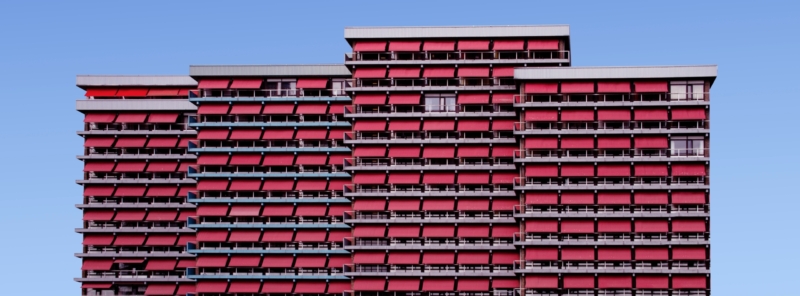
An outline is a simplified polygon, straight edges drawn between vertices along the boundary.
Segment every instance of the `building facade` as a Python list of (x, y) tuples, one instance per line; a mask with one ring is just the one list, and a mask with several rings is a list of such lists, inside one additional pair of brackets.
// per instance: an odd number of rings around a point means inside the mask
[(189, 76), (79, 76), (78, 85), (87, 90), (86, 99), (78, 101), (78, 110), (86, 114), (84, 163), (84, 227), (77, 231), (84, 234), (82, 295), (248, 295), (261, 294), (432, 295), (710, 295), (709, 208), (709, 91), (716, 76), (716, 66), (572, 67), (568, 26), (490, 26), (486, 27), (401, 27), (345, 28), (345, 40), (353, 47), (342, 65), (190, 66)]

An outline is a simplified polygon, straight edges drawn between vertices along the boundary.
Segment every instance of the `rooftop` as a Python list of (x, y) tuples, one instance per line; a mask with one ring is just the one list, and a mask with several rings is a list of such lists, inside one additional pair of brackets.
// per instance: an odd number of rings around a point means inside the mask
[(88, 87), (97, 87), (112, 86), (116, 87), (121, 86), (196, 86), (197, 82), (189, 76), (183, 75), (77, 75), (76, 80), (76, 85), (81, 88)]
[(209, 76), (271, 76), (282, 77), (305, 76), (345, 76), (349, 77), (351, 73), (343, 64), (308, 64), (306, 65), (192, 65), (189, 72), (192, 77)]
[(514, 73), (514, 79), (603, 79), (668, 78), (715, 78), (717, 75), (717, 65), (681, 65), (679, 66), (631, 66), (609, 67), (539, 67), (515, 68)]
[(498, 37), (538, 37), (569, 36), (569, 25), (518, 25), (516, 26), (444, 26), (422, 27), (346, 27), (344, 34), (346, 40), (357, 39), (384, 38), (465, 38)]

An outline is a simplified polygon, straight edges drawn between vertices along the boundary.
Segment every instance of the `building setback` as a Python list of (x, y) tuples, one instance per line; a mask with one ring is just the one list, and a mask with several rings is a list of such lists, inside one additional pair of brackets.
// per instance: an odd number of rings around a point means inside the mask
[(175, 295), (342, 294), (357, 296), (419, 295), (500, 296), (525, 295), (710, 295), (709, 218), (709, 92), (716, 75), (716, 66), (571, 67), (569, 26), (407, 27), (345, 28), (345, 40), (353, 47), (342, 65), (284, 65), (190, 66), (189, 76), (78, 76), (78, 86), (86, 90), (86, 100), (78, 100), (78, 110), (85, 114), (85, 140), (84, 199), (83, 253), (82, 295)]

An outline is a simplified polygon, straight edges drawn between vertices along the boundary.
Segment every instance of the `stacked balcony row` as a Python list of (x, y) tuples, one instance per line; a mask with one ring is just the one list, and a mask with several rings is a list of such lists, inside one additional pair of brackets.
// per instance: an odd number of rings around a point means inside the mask
[[(424, 95), (424, 108), (414, 109), (397, 109), (396, 112), (434, 112), (444, 116), (451, 112), (468, 112), (472, 109), (459, 109), (457, 105), (477, 105), (500, 104), (509, 104), (513, 102), (514, 93), (492, 92), (460, 92), (458, 93), (436, 93)], [(345, 113), (386, 113), (370, 107), (374, 105), (383, 105), (408, 106), (422, 105), (421, 100), (422, 94), (418, 93), (402, 92), (393, 92), (387, 96), (385, 93), (360, 93), (355, 95), (352, 103), (361, 107), (355, 110), (349, 109), (345, 109)]]
[[(83, 246), (112, 246), (135, 247), (141, 246), (150, 247), (171, 247), (176, 246), (183, 250), (188, 243), (196, 241), (195, 233), (187, 233), (175, 234), (154, 232), (147, 234), (131, 234), (127, 233), (111, 234), (97, 234), (93, 233), (84, 235)], [(120, 249), (118, 253), (127, 252), (135, 252), (137, 249)], [(190, 262), (193, 262), (193, 259), (186, 259)], [(153, 256), (157, 252), (150, 252)], [(103, 250), (97, 250), (99, 253)]]
[(112, 197), (116, 196), (121, 197), (171, 197), (173, 196), (186, 197), (188, 192), (196, 190), (194, 186), (160, 185), (120, 185), (116, 186), (110, 185), (84, 185), (84, 197)]
[(676, 177), (703, 177), (708, 175), (705, 163), (674, 163), (669, 165), (664, 163), (635, 163), (637, 164), (623, 163), (616, 164), (610, 163), (600, 163), (596, 165), (592, 164), (527, 164), (524, 168), (525, 176), (529, 178), (583, 177), (665, 177), (669, 176)]
[(255, 281), (234, 280), (230, 281), (212, 280), (198, 281), (196, 292), (206, 295), (233, 294), (245, 294), (245, 295), (258, 294), (341, 294), (345, 291), (350, 289), (350, 282), (340, 280), (336, 281), (332, 280), (328, 281), (300, 280), (275, 280)]
[(111, 137), (94, 136), (90, 137), (87, 137), (84, 143), (84, 147), (99, 148), (165, 148), (188, 147), (188, 142), (195, 139), (192, 137), (161, 137), (157, 136), (149, 137), (135, 137), (123, 136)]
[(422, 198), (404, 197), (390, 198), (392, 199), (369, 197), (359, 197), (354, 199), (353, 204), (353, 210), (358, 211), (370, 212), (379, 211), (511, 211), (520, 201), (516, 198), (503, 197), (483, 198), (446, 198), (428, 197)]
[(197, 190), (206, 191), (327, 191), (340, 191), (345, 185), (350, 183), (350, 178), (340, 179), (333, 179), (329, 180), (316, 178), (312, 178), (295, 179), (280, 178), (264, 180), (256, 179), (248, 179), (236, 178), (232, 180), (222, 179), (201, 179), (198, 183)]
[(644, 247), (646, 246), (626, 247), (602, 247), (531, 247), (525, 248), (525, 260), (515, 263), (515, 269), (526, 273), (561, 272), (576, 273), (593, 271), (614, 273), (635, 271), (641, 273), (659, 273), (669, 270), (673, 272), (694, 273), (701, 273), (708, 272), (709, 268), (707, 264), (709, 249), (703, 246)]
[(201, 104), (197, 111), (199, 115), (311, 115), (334, 114), (343, 114), (346, 103), (298, 103), (287, 102), (283, 103), (235, 103), (229, 104), (207, 103)]
[(157, 160), (149, 161), (86, 161), (84, 165), (84, 172), (123, 172), (127, 173), (138, 172), (166, 173), (173, 172), (187, 172), (189, 166), (195, 165), (195, 162), (191, 161), (190, 162)]
[(162, 99), (185, 99), (189, 94), (189, 88), (124, 88), (109, 87), (105, 88), (89, 88), (86, 92), (84, 96), (90, 99), (128, 99), (126, 98), (139, 99), (155, 98)]
[(442, 224), (428, 225), (397, 223), (393, 223), (389, 226), (378, 224), (359, 224), (354, 226), (353, 233), (353, 237), (358, 238), (509, 238), (513, 237), (515, 233), (519, 232), (519, 227), (516, 223), (508, 224), (494, 224), (490, 225), (466, 224), (452, 225)]
[[(706, 100), (705, 81), (655, 81), (651, 80), (643, 81), (587, 81), (538, 82), (527, 82), (523, 84), (522, 94), (526, 94), (523, 101), (517, 100), (516, 103), (535, 102), (558, 102), (559, 95), (584, 94), (611, 94), (615, 96), (611, 100), (624, 99), (624, 95), (632, 93), (647, 94), (656, 94), (655, 99), (666, 93), (672, 94), (668, 97), (675, 101), (690, 100)], [(640, 96), (641, 99), (647, 101), (648, 96)]]
[(262, 154), (246, 153), (227, 155), (229, 154), (202, 154), (197, 159), (197, 164), (203, 166), (295, 166), (300, 165), (309, 166), (342, 165), (345, 159), (349, 158), (351, 154), (331, 153), (316, 153), (310, 152), (301, 154), (293, 153), (278, 153)]
[(412, 158), (435, 159), (476, 158), (508, 158), (513, 157), (515, 151), (519, 147), (507, 145), (436, 145), (387, 145), (383, 146), (371, 145), (359, 145), (354, 148), (353, 156), (360, 159), (375, 158)]
[(203, 129), (198, 132), (198, 140), (208, 141), (213, 140), (221, 141), (228, 140), (234, 141), (239, 140), (244, 140), (257, 141), (262, 140), (266, 141), (271, 140), (340, 140), (344, 138), (344, 133), (351, 129), (302, 128), (275, 128), (265, 129), (239, 128), (234, 130), (224, 129)]
[(391, 292), (451, 292), (449, 293), (459, 292), (463, 295), (473, 295), (477, 292), (489, 293), (490, 291), (505, 290), (509, 290), (519, 288), (519, 279), (516, 277), (494, 277), (490, 278), (472, 277), (462, 277), (458, 278), (446, 277), (408, 277), (392, 277), (388, 279), (381, 277), (358, 277), (353, 280), (352, 287), (355, 293), (366, 292), (378, 292), (382, 291)]
[(346, 79), (340, 78), (314, 77), (303, 77), (299, 78), (237, 78), (233, 79), (227, 78), (201, 79), (198, 85), (198, 91), (189, 92), (190, 99), (198, 97), (205, 98), (235, 98), (262, 97), (266, 98), (279, 97), (328, 97), (345, 96), (344, 88), (347, 86)]
[(491, 184), (495, 185), (504, 184), (513, 184), (515, 179), (519, 177), (517, 171), (505, 172), (482, 172), (469, 171), (465, 172), (427, 172), (423, 174), (416, 172), (393, 172), (387, 175), (386, 173), (364, 172), (355, 173), (352, 182), (358, 185), (418, 185), (422, 184), (427, 185), (472, 185)]
[[(587, 137), (575, 136), (553, 137), (526, 137), (523, 141), (525, 150), (514, 155), (518, 158), (535, 157), (551, 157), (558, 156), (557, 152), (560, 148), (562, 157), (576, 156), (581, 157), (594, 157), (587, 150), (597, 149), (601, 150), (597, 157), (655, 156), (669, 156), (673, 157), (696, 156), (707, 156), (704, 147), (707, 139), (703, 136), (690, 137), (682, 136), (636, 135), (630, 136), (605, 136)], [(669, 148), (669, 154), (664, 153)], [(630, 153), (632, 148), (634, 153)]]
[(351, 232), (347, 229), (335, 228), (328, 229), (318, 228), (302, 228), (294, 229), (290, 227), (299, 227), (303, 225), (284, 225), (290, 228), (270, 228), (262, 230), (258, 229), (202, 229), (197, 232), (197, 242), (202, 243), (221, 243), (225, 242), (234, 243), (250, 242), (255, 243), (259, 242), (266, 243), (316, 242), (341, 242), (346, 237), (351, 236)]
[(529, 275), (525, 276), (526, 295), (594, 295), (594, 289), (600, 289), (600, 295), (634, 295), (630, 289), (640, 290), (635, 295), (669, 295), (666, 289), (691, 291), (673, 291), (673, 295), (707, 295), (705, 290), (709, 285), (709, 278), (704, 275), (638, 275), (634, 276), (630, 275), (569, 275), (544, 274), (542, 275)]
[(348, 54), (345, 58), (347, 64), (356, 61), (372, 61), (383, 64), (389, 61), (440, 61), (513, 59), (515, 60), (524, 59), (536, 60), (541, 59), (569, 59), (569, 52), (562, 49), (566, 46), (560, 39), (500, 39), (490, 40), (486, 39), (478, 40), (471, 39), (457, 40), (424, 40), (358, 41), (353, 44), (353, 54)]
[(492, 120), (484, 119), (461, 119), (457, 120), (451, 119), (440, 119), (415, 120), (404, 119), (380, 120), (364, 119), (366, 120), (356, 120), (353, 130), (357, 132), (382, 132), (386, 131), (397, 132), (436, 131), (478, 132), (499, 131), (509, 131), (514, 129), (514, 119), (496, 119)]

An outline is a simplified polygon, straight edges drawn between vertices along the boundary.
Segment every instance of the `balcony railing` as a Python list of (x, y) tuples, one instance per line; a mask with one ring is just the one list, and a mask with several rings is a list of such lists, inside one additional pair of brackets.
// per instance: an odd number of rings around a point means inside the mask
[(565, 50), (557, 51), (536, 51), (461, 51), (439, 52), (358, 52), (345, 54), (345, 61), (442, 61), (451, 60), (455, 61), (462, 60), (489, 60), (520, 59), (545, 60), (568, 59), (570, 52)]
[(657, 122), (660, 124), (655, 124), (651, 121), (644, 122), (638, 121), (604, 121), (577, 123), (571, 123), (554, 121), (550, 122), (514, 122), (514, 131), (602, 131), (625, 130), (637, 130), (658, 131), (669, 130), (692, 129), (706, 129), (710, 128), (710, 120), (688, 120), (686, 121), (669, 121)]
[[(234, 89), (228, 90), (218, 90), (204, 89), (202, 90), (198, 90), (199, 97), (212, 97), (235, 98), (247, 98), (270, 97), (318, 97), (341, 96), (347, 96), (347, 95), (344, 89), (272, 89), (238, 90)], [(190, 98), (194, 98), (193, 97), (190, 92)]]
[(583, 103), (612, 102), (672, 102), (695, 101), (706, 101), (710, 99), (710, 93), (707, 92), (703, 93), (641, 93), (619, 94), (537, 94), (515, 95), (514, 102), (518, 104), (525, 103)]
[(684, 158), (699, 158), (708, 157), (709, 153), (709, 149), (705, 148), (690, 148), (688, 149), (579, 149), (538, 149), (516, 150), (514, 153), (514, 159), (564, 158), (608, 158), (624, 160), (633, 157), (661, 157)]
[(616, 186), (623, 186), (660, 185), (664, 186), (679, 185), (696, 185), (701, 186), (710, 184), (710, 177), (639, 177), (588, 177), (518, 177), (514, 179), (514, 186)]
[[(593, 234), (575, 234), (553, 233), (522, 233), (518, 232), (514, 234), (514, 242), (596, 242), (603, 241), (599, 239), (603, 234), (591, 233)], [(699, 242), (709, 241), (707, 233), (648, 233), (644, 234), (640, 233), (633, 233), (632, 239), (620, 239), (619, 242), (627, 241), (642, 242), (657, 242), (676, 241)], [(609, 243), (609, 240), (604, 241)]]
[(418, 105), (351, 105), (345, 106), (344, 114), (394, 114), (417, 113), (430, 113), (440, 115), (446, 115), (449, 113), (469, 113), (467, 114), (482, 113), (513, 112), (513, 110), (503, 109), (496, 105), (425, 105), (422, 104)]
[(497, 78), (416, 78), (412, 79), (402, 78), (357, 78), (350, 80), (353, 86), (366, 88), (371, 87), (468, 87), (473, 86), (477, 87), (486, 86), (501, 86), (514, 87), (514, 84), (505, 79)]

